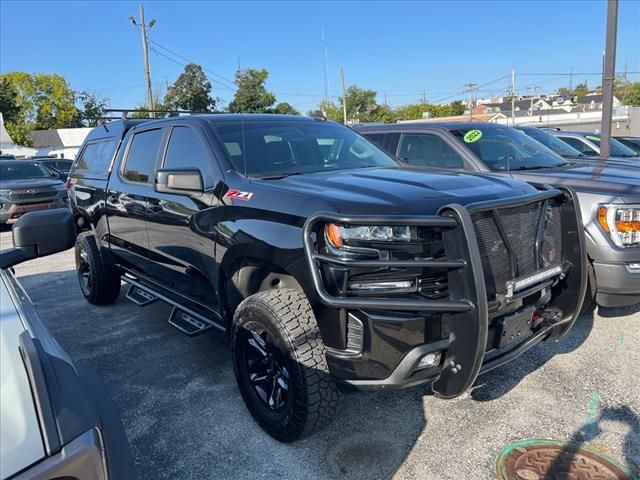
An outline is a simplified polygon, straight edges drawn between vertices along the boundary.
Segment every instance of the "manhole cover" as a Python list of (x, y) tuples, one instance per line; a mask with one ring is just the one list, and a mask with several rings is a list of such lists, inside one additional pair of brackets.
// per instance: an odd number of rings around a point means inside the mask
[(576, 443), (547, 440), (525, 440), (511, 444), (504, 449), (497, 462), (498, 480), (628, 480), (632, 480), (631, 474), (623, 465), (594, 448)]

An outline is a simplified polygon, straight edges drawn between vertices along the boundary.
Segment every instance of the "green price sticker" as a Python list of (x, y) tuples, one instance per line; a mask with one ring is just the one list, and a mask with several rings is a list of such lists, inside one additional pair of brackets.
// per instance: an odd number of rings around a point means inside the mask
[(471, 130), (466, 133), (463, 138), (464, 142), (468, 143), (472, 143), (478, 140), (483, 136), (483, 132), (480, 130), (474, 129), (476, 130)]

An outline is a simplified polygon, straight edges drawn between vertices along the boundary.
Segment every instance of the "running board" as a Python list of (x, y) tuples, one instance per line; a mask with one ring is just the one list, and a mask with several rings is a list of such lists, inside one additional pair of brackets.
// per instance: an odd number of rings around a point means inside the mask
[[(130, 289), (134, 288), (143, 292), (148, 296), (152, 297), (156, 300), (160, 300), (174, 307), (169, 318), (169, 324), (183, 333), (189, 336), (194, 336), (214, 328), (224, 332), (226, 329), (223, 325), (179, 303), (173, 299), (155, 290), (147, 285), (128, 275), (123, 275), (121, 279), (130, 285)], [(135, 300), (133, 300), (127, 293), (127, 297), (135, 303), (140, 304)]]
[(203, 317), (198, 318), (183, 311), (178, 307), (174, 306), (170, 315), (169, 321), (168, 323), (176, 329), (189, 336), (195, 336), (209, 330), (214, 326), (210, 321), (205, 322)]
[(126, 294), (126, 298), (133, 302), (135, 304), (139, 306), (145, 306), (150, 304), (158, 300), (158, 297), (154, 294), (137, 286), (130, 284), (130, 285)]

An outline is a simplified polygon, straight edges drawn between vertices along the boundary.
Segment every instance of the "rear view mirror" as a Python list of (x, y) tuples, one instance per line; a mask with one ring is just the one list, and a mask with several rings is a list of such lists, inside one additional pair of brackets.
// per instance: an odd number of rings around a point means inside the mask
[(173, 170), (158, 170), (156, 175), (155, 190), (160, 193), (177, 194), (190, 195), (202, 193), (204, 189), (203, 181), (201, 173), (198, 169), (177, 169)]
[(62, 208), (51, 210), (42, 210), (27, 213), (17, 220), (12, 229), (14, 248), (2, 252), (0, 256), (0, 268), (7, 268), (31, 259), (45, 256), (69, 249), (75, 245), (76, 233), (72, 215), (68, 209)]

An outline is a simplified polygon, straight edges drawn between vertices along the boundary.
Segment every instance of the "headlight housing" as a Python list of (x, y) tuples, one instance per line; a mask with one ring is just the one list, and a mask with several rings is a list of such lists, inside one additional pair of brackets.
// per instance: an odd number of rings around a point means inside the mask
[(336, 224), (327, 224), (325, 228), (325, 235), (330, 245), (336, 248), (340, 248), (351, 242), (368, 241), (376, 242), (411, 241), (412, 237), (410, 226), (340, 226)]
[(632, 205), (613, 204), (609, 205), (601, 205), (598, 210), (598, 221), (603, 230), (609, 234), (614, 244), (619, 247), (636, 247), (640, 246), (640, 205)]

